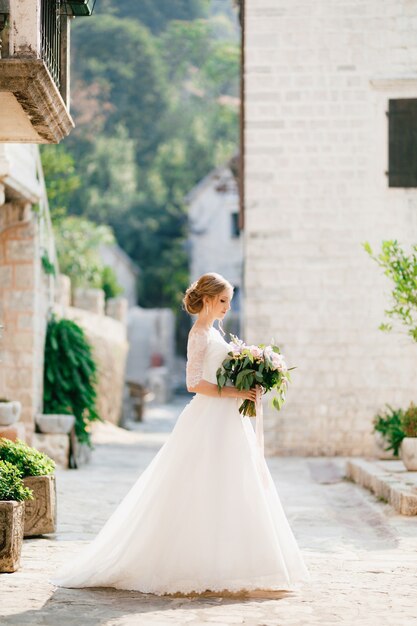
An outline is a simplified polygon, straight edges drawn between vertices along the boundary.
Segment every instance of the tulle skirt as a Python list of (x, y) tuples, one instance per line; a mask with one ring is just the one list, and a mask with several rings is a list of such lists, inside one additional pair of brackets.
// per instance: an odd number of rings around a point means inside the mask
[(265, 460), (259, 453), (250, 418), (241, 416), (238, 411), (239, 401), (196, 394), (182, 412), (167, 440), (92, 542), (55, 574), (51, 582), (62, 587), (111, 587), (157, 594), (201, 592), (207, 591), (290, 590), (311, 579), (283, 509)]

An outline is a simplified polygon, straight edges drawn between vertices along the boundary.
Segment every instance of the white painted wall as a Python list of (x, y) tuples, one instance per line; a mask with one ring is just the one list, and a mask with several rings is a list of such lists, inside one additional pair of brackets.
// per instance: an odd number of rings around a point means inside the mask
[(360, 243), (368, 240), (377, 247), (383, 239), (396, 238), (406, 245), (417, 240), (417, 189), (388, 189), (386, 176), (388, 152), (386, 109), (390, 97), (417, 97), (417, 24), (414, 4), (404, 0), (352, 0), (349, 4), (327, 0), (307, 4), (298, 0), (249, 0), (246, 4), (246, 95), (245, 142), (246, 193), (245, 240), (246, 337), (251, 341), (268, 341), (273, 337), (281, 345), (289, 363), (297, 366), (288, 402), (281, 415), (267, 410), (266, 435), (268, 450), (274, 453), (313, 454), (364, 454), (373, 452), (372, 417), (387, 402), (405, 407), (416, 396), (417, 346), (401, 335), (385, 335), (377, 329), (388, 303), (389, 283), (363, 251)]
[(137, 282), (139, 273), (139, 269), (122, 249), (117, 245), (102, 245), (100, 248), (100, 257), (103, 263), (111, 267), (114, 271), (118, 281), (123, 290), (123, 295), (128, 301), (129, 308), (137, 305)]
[(194, 188), (187, 198), (189, 210), (190, 273), (192, 282), (207, 272), (216, 272), (222, 274), (236, 287), (242, 287), (243, 257), (242, 236), (232, 237), (232, 214), (239, 212), (239, 201), (237, 185), (232, 173), (228, 167), (222, 167), (212, 172)]

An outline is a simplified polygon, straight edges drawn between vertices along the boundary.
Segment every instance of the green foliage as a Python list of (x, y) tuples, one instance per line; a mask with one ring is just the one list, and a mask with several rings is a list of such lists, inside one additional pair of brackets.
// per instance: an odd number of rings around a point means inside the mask
[(80, 177), (76, 173), (74, 157), (71, 155), (63, 144), (55, 145), (51, 144), (47, 144), (40, 147), (41, 160), (47, 189), (49, 206), (52, 219), (63, 216), (70, 205), (73, 194), (80, 187), (81, 183)]
[(55, 269), (55, 265), (50, 260), (48, 252), (44, 250), (41, 257), (41, 261), (43, 270), (47, 275), (54, 275), (54, 277), (56, 273)]
[(226, 95), (238, 95), (239, 86), (240, 49), (237, 45), (227, 42), (225, 43), (221, 42), (214, 47), (201, 69), (201, 83), (209, 93), (215, 96)]
[(109, 15), (104, 15), (93, 20), (80, 20), (72, 32), (73, 48), (79, 63), (75, 65), (78, 89), (84, 91), (90, 89), (89, 97), (74, 98), (74, 111), (76, 115), (88, 120), (88, 124), (80, 125), (73, 139), (83, 133), (82, 140), (87, 139), (93, 143), (102, 134), (111, 137), (119, 125), (125, 126), (129, 135), (135, 142), (138, 163), (144, 163), (159, 141), (159, 124), (155, 123), (164, 114), (167, 104), (167, 88), (165, 68), (159, 55), (155, 39), (144, 25), (136, 20), (122, 19)]
[(73, 414), (76, 418), (75, 429), (79, 442), (90, 444), (89, 422), (101, 419), (97, 413), (96, 399), (97, 368), (92, 354), (92, 350), (81, 328), (73, 321), (66, 319), (58, 320), (53, 316), (48, 324), (45, 345), (44, 386), (44, 412), (48, 414), (55, 413)]
[(33, 491), (26, 487), (25, 488), (19, 468), (7, 461), (0, 460), (0, 501), (23, 501), (33, 499)]
[[(412, 245), (412, 251), (408, 254), (404, 251), (396, 240), (382, 241), (382, 249), (378, 254), (374, 253), (369, 243), (365, 242), (363, 246), (365, 250), (374, 261), (383, 269), (384, 273), (390, 280), (393, 286), (391, 292), (392, 306), (384, 312), (388, 318), (398, 321), (407, 328), (407, 334), (417, 341), (417, 245)], [(379, 328), (387, 333), (393, 329), (392, 323), (382, 323)]]
[(143, 0), (139, 3), (135, 2), (126, 3), (118, 2), (109, 2), (109, 0), (104, 0), (103, 10), (117, 12), (118, 16), (132, 18), (139, 20), (155, 33), (159, 33), (167, 27), (171, 20), (192, 20), (207, 15), (208, 0), (160, 0), (156, 3), (155, 0)]
[(417, 437), (417, 408), (412, 402), (409, 407), (401, 417), (401, 425), (404, 433), (406, 437)]
[(108, 266), (104, 266), (102, 270), (101, 277), (101, 288), (104, 290), (106, 302), (110, 298), (118, 297), (123, 291), (118, 282), (113, 268)]
[[(253, 356), (251, 350), (252, 346), (247, 346), (236, 337), (231, 335), (234, 345), (241, 345), (237, 353), (231, 350), (216, 373), (217, 385), (220, 391), (229, 381), (239, 390), (249, 390), (261, 386), (263, 393), (274, 390), (272, 402), (274, 408), (280, 410), (284, 404), (288, 384), (291, 380), (291, 376), (286, 366), (277, 368), (273, 361), (269, 352), (270, 348), (266, 350), (263, 344), (259, 346), (263, 351), (260, 356)], [(245, 399), (239, 408), (239, 412), (252, 417), (256, 416), (255, 402)], [(279, 346), (271, 346), (274, 353), (280, 354)]]
[(58, 221), (55, 225), (55, 234), (58, 258), (61, 272), (69, 276), (73, 287), (101, 287), (103, 267), (99, 254), (100, 245), (114, 243), (114, 237), (110, 227), (103, 225), (99, 225), (82, 217), (70, 216)]
[[(75, 21), (72, 34), (74, 57), (72, 67), (72, 110), (77, 127), (64, 142), (64, 151), (71, 155), (80, 184), (60, 202), (71, 213), (111, 227), (120, 245), (142, 269), (139, 280), (140, 301), (143, 306), (178, 306), (188, 281), (188, 260), (186, 250), (188, 216), (184, 197), (211, 169), (229, 160), (237, 151), (239, 132), (237, 106), (221, 96), (237, 95), (239, 75), (239, 53), (236, 13), (231, 3), (194, 0), (153, 1), (145, 0), (138, 3), (121, 3), (114, 0), (101, 0), (97, 5), (95, 19)], [(68, 262), (74, 271), (62, 270), (78, 280), (97, 286), (100, 274), (77, 266), (76, 253)], [(57, 146), (50, 146), (51, 153)]]
[(394, 456), (398, 456), (401, 443), (405, 435), (402, 424), (404, 413), (403, 409), (395, 409), (388, 405), (387, 406), (387, 410), (376, 415), (374, 419), (374, 431), (379, 432), (388, 444), (385, 450), (393, 452)]
[(8, 462), (17, 467), (22, 477), (33, 476), (42, 476), (52, 474), (55, 469), (55, 462), (45, 454), (19, 440), (14, 442), (4, 438), (0, 438), (0, 460)]

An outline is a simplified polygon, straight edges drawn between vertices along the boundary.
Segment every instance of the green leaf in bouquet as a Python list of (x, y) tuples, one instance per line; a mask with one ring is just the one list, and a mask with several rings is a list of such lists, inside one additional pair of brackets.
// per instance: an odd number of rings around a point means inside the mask
[(258, 372), (255, 372), (255, 376), (257, 381), (259, 382), (263, 382), (263, 377), (261, 372), (260, 371), (256, 371)]
[(272, 346), (273, 353), (274, 352), (280, 354), (280, 350), (278, 346)]
[(272, 400), (273, 406), (279, 411), (282, 407), (283, 401), (281, 397), (279, 396), (274, 396), (274, 398)]

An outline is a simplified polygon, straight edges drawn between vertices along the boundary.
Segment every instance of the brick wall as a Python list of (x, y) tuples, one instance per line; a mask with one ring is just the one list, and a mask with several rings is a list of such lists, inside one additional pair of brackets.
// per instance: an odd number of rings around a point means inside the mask
[(417, 190), (387, 188), (387, 100), (393, 97), (417, 97), (417, 20), (413, 3), (401, 0), (395, 2), (318, 0), (313, 3), (276, 0), (250, 0), (246, 1), (245, 193), (245, 240), (246, 338), (251, 341), (267, 341), (273, 338), (281, 345), (289, 363), (297, 366), (287, 405), (280, 415), (267, 409), (266, 428), (267, 450), (271, 453), (308, 454), (360, 454), (373, 452), (372, 417), (385, 402), (406, 406), (411, 399), (416, 400), (417, 347), (401, 335), (385, 335), (377, 329), (388, 303), (388, 283), (360, 246), (367, 239), (377, 247), (382, 239), (396, 238), (405, 244), (417, 240)]
[(16, 202), (8, 202), (0, 208), (0, 319), (4, 327), (1, 344), (0, 385), (0, 396), (19, 400), (23, 407), (21, 421), (25, 424), (29, 438), (33, 428), (33, 416), (41, 408), (42, 396), (43, 351), (48, 297), (48, 285), (41, 268), (37, 217), (31, 212), (31, 204)]

